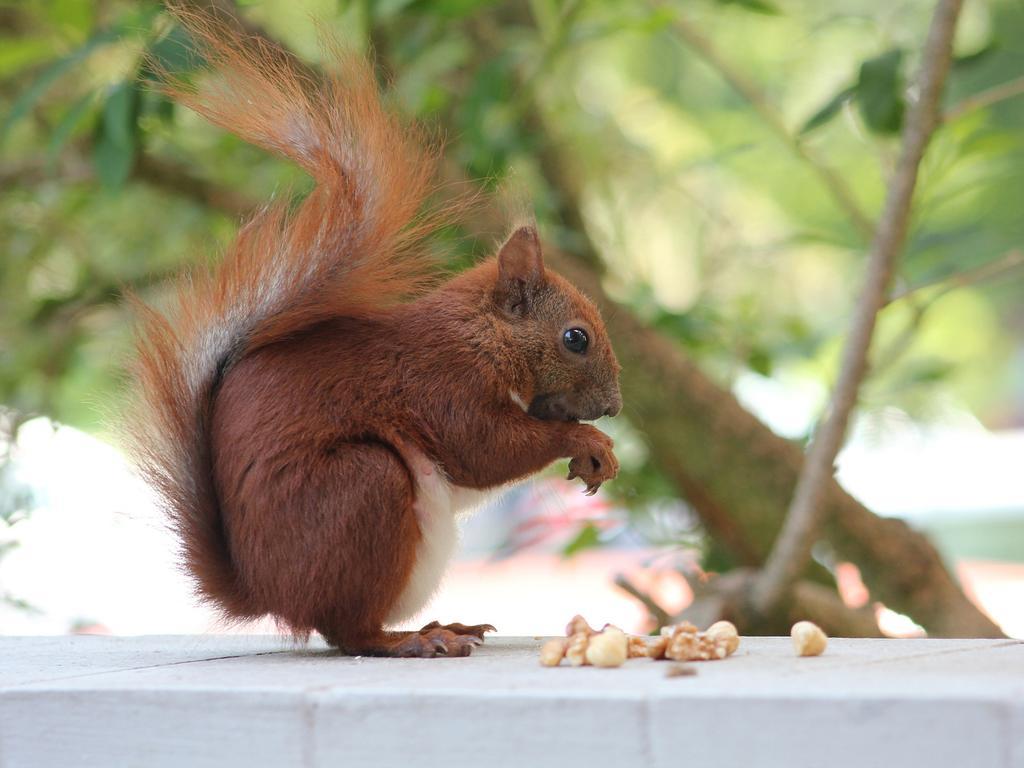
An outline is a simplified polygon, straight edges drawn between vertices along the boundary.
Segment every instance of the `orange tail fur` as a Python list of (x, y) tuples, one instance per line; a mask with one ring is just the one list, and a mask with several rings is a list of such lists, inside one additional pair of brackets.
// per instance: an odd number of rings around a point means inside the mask
[(196, 40), (208, 65), (197, 87), (175, 80), (167, 89), (175, 98), (211, 121), (252, 143), (292, 159), (314, 177), (317, 186), (293, 214), (283, 202), (264, 209), (245, 225), (219, 265), (183, 276), (169, 308), (160, 312), (135, 301), (140, 317), (136, 379), (138, 393), (128, 432), (142, 471), (161, 494), (172, 525), (182, 540), (184, 563), (196, 580), (198, 595), (221, 607), (227, 618), (244, 618), (261, 612), (249, 603), (233, 568), (213, 485), (208, 430), (212, 402), (221, 376), (244, 353), (327, 318), (396, 301), (423, 285), (425, 264), (416, 247), (434, 223), (451, 220), (452, 210), (433, 217), (422, 214), (436, 165), (437, 152), (424, 150), (419, 135), (383, 108), (371, 68), (363, 58), (331, 46), (331, 69), (321, 78), (312, 76), (301, 65), (263, 41), (245, 37), (215, 18), (176, 9), (175, 14)]

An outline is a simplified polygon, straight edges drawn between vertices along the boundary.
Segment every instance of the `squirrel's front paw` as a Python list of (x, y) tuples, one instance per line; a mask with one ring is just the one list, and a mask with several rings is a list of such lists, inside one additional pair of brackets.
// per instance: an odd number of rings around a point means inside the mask
[(618, 461), (613, 452), (613, 440), (595, 428), (588, 425), (583, 426), (587, 431), (582, 442), (569, 462), (569, 471), (567, 479), (571, 480), (577, 477), (583, 480), (586, 485), (585, 493), (592, 496), (604, 481), (613, 479), (617, 474), (619, 466)]

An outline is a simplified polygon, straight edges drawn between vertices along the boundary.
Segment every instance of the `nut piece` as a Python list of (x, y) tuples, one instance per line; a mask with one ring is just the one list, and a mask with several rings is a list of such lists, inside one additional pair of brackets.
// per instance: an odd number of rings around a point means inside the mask
[(627, 657), (627, 638), (621, 630), (610, 627), (602, 632), (590, 637), (585, 652), (585, 658), (587, 662), (597, 667), (617, 667), (622, 665)]
[(668, 637), (659, 636), (627, 635), (628, 647), (628, 658), (648, 658), (659, 659), (664, 657), (664, 653), (668, 643)]
[(824, 652), (827, 642), (827, 636), (817, 625), (808, 621), (800, 621), (792, 626), (791, 635), (795, 652), (799, 656), (817, 656)]
[(586, 653), (589, 642), (589, 635), (585, 632), (577, 632), (568, 639), (565, 657), (572, 666), (581, 666), (587, 664)]
[(540, 650), (540, 661), (543, 666), (558, 667), (563, 657), (573, 666), (619, 667), (629, 658), (667, 659), (681, 662), (724, 659), (735, 651), (739, 644), (739, 637), (735, 626), (727, 621), (716, 622), (705, 632), (699, 632), (696, 626), (686, 621), (661, 628), (660, 636), (655, 637), (628, 635), (618, 627), (606, 623), (599, 632), (590, 626), (582, 616), (576, 615), (569, 623), (566, 629), (567, 637), (546, 641)]
[(735, 625), (728, 621), (723, 620), (714, 623), (706, 630), (705, 635), (715, 641), (724, 641), (726, 649), (726, 655), (730, 655), (735, 652), (739, 645), (740, 640)]
[(678, 661), (685, 661), (695, 658), (698, 644), (697, 631), (696, 627), (688, 622), (684, 622), (669, 627), (670, 633), (667, 646), (664, 654), (665, 658)]
[(540, 661), (541, 665), (549, 667), (558, 666), (565, 655), (568, 644), (568, 640), (564, 638), (557, 638), (548, 641), (543, 644), (540, 651)]
[(640, 658), (648, 656), (648, 647), (646, 639), (642, 636), (630, 635), (627, 638), (627, 658)]
[(728, 638), (722, 637), (713, 637), (703, 633), (699, 633), (694, 625), (686, 621), (662, 629), (663, 636), (668, 629), (667, 646), (664, 651), (664, 658), (680, 661), (715, 660), (725, 658), (728, 654)]
[(665, 636), (659, 636), (661, 637), (654, 638), (652, 643), (647, 648), (647, 655), (654, 660), (664, 659), (669, 642), (669, 637)]
[(571, 619), (566, 628), (565, 634), (569, 637), (584, 632), (587, 636), (595, 634), (596, 632), (581, 615), (578, 614)]

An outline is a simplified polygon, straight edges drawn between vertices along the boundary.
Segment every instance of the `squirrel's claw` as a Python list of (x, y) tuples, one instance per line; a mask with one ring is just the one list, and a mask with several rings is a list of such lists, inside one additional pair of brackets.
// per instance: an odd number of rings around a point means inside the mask
[(459, 636), (466, 636), (473, 639), (468, 641), (473, 645), (478, 645), (482, 644), (485, 632), (496, 632), (496, 628), (490, 624), (466, 625), (459, 623), (454, 623), (443, 625), (437, 621), (433, 621), (419, 629), (419, 634), (429, 634), (437, 630), (445, 630)]
[(588, 485), (584, 491), (584, 494), (588, 496), (592, 496), (596, 494), (596, 493), (600, 487), (601, 483), (597, 483)]

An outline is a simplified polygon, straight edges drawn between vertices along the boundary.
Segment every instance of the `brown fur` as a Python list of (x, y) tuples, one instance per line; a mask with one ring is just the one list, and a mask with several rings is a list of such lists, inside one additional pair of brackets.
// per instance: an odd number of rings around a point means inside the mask
[[(313, 84), (297, 68), (208, 18), (182, 13), (181, 19), (204, 46), (213, 77), (197, 91), (178, 84), (171, 89), (179, 100), (247, 140), (294, 159), (319, 185), (293, 215), (280, 205), (258, 214), (242, 231), (220, 265), (181, 280), (176, 303), (164, 314), (142, 306), (137, 374), (140, 404), (132, 426), (141, 466), (162, 494), (200, 594), (234, 619), (272, 614), (299, 635), (317, 629), (333, 644), (351, 652), (415, 655), (468, 652), (484, 629), (431, 625), (419, 633), (386, 633), (381, 626), (410, 578), (420, 540), (415, 469), (425, 459), (459, 487), (487, 489), (530, 475), (560, 457), (570, 457), (570, 476), (580, 476), (591, 491), (618, 471), (609, 438), (579, 421), (619, 411), (618, 366), (596, 309), (562, 278), (545, 270), (534, 228), (520, 227), (494, 258), (431, 290), (416, 245), (435, 222), (450, 220), (451, 210), (432, 217), (421, 214), (437, 153), (422, 153), (415, 134), (382, 109), (369, 67), (360, 59), (336, 53), (336, 74)], [(569, 327), (584, 328), (591, 341), (586, 354), (574, 354), (561, 343)]]

